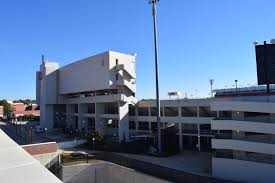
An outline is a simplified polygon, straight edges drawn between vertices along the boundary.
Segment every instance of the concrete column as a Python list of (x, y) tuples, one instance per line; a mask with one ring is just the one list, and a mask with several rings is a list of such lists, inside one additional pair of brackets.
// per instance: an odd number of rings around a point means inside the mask
[(82, 109), (82, 105), (81, 104), (77, 104), (78, 106), (78, 129), (81, 130), (83, 126), (83, 120)]
[(137, 117), (138, 119), (138, 107), (135, 107), (135, 120), (136, 126), (136, 130), (138, 130), (138, 125), (139, 127), (138, 121)]
[[(165, 112), (164, 107), (161, 107), (161, 109), (163, 112), (163, 117), (165, 117)], [(161, 121), (161, 125), (162, 127), (164, 123), (162, 119)]]
[(182, 124), (180, 123), (178, 123), (179, 129), (179, 148), (182, 152), (183, 149), (183, 145), (182, 136)]
[(181, 108), (179, 105), (178, 110), (178, 122), (179, 136), (179, 148), (181, 152), (183, 149), (182, 133), (182, 129), (181, 118)]
[(128, 142), (129, 140), (129, 104), (124, 102), (118, 102), (119, 118), (119, 140), (120, 142), (124, 141)]
[[(151, 131), (151, 122), (149, 120), (148, 124), (149, 122), (148, 126), (149, 124), (149, 131)], [(152, 108), (148, 107), (149, 115), (150, 117), (151, 115), (151, 110), (150, 109)]]
[(200, 124), (196, 124), (198, 125), (198, 150), (200, 153), (201, 148), (200, 139)]
[(53, 130), (54, 124), (53, 124), (54, 122), (55, 113), (54, 115), (54, 109), (53, 105), (42, 105), (40, 109), (41, 110), (40, 123), (41, 127), (45, 128), (49, 131)]
[(100, 114), (104, 114), (105, 111), (104, 110), (105, 104), (103, 103), (95, 103), (95, 129), (100, 131), (104, 133), (105, 135), (106, 124), (104, 123), (105, 121), (105, 119), (100, 118)]

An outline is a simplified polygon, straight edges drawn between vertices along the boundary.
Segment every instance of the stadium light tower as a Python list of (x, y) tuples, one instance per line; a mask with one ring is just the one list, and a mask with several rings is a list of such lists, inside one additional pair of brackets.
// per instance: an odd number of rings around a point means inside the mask
[(158, 152), (160, 155), (162, 150), (161, 147), (161, 128), (160, 111), (160, 107), (159, 90), (158, 73), (158, 50), (157, 33), (157, 18), (156, 20), (157, 9), (156, 4), (160, 1), (158, 0), (149, 0), (149, 4), (153, 5), (152, 6), (152, 10), (154, 25), (154, 38), (155, 56), (155, 71), (156, 89), (156, 99), (157, 117), (157, 146)]

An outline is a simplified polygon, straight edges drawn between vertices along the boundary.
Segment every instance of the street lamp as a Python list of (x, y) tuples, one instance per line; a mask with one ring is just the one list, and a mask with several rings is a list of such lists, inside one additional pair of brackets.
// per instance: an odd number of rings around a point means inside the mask
[(160, 108), (159, 91), (158, 73), (158, 53), (157, 36), (157, 21), (156, 17), (157, 11), (156, 5), (159, 0), (149, 0), (149, 4), (152, 4), (152, 10), (154, 26), (154, 38), (155, 56), (155, 71), (156, 89), (156, 99), (157, 117), (157, 137), (158, 135), (157, 139), (158, 145), (157, 144), (158, 149), (158, 153), (160, 154), (162, 150), (161, 147), (161, 125), (160, 112)]
[(93, 149), (91, 150), (95, 151), (95, 138), (94, 137), (92, 138), (93, 144)]

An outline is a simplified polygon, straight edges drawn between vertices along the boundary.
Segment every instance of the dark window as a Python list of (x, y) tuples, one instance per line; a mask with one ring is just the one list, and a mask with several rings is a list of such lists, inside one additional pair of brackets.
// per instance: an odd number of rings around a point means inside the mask
[(151, 122), (151, 130), (153, 131), (157, 131), (157, 123), (155, 122)]
[(88, 128), (93, 131), (94, 129), (95, 131), (95, 118), (88, 118)]
[(149, 116), (149, 108), (147, 107), (139, 107), (138, 110), (138, 115), (141, 116)]
[(197, 117), (197, 107), (183, 107), (181, 108), (182, 116), (183, 117)]
[(217, 116), (217, 112), (215, 111), (210, 111), (210, 107), (208, 106), (200, 106), (199, 109), (199, 116), (202, 117), (216, 117)]
[(74, 113), (78, 113), (78, 104), (75, 104), (74, 107)]
[(135, 116), (135, 107), (129, 107), (129, 116)]
[(88, 113), (93, 114), (95, 113), (95, 104), (88, 104)]
[(136, 129), (136, 125), (135, 121), (129, 121), (129, 129), (131, 129), (135, 130)]
[(118, 104), (116, 103), (106, 103), (105, 106), (105, 114), (118, 114)]
[(164, 114), (165, 112), (165, 116), (172, 117), (178, 116), (178, 108), (176, 107), (164, 107), (164, 112), (165, 110)]
[(149, 122), (139, 122), (139, 124), (138, 129), (141, 130), (149, 130)]
[[(157, 116), (157, 111), (156, 107), (150, 107), (150, 110), (151, 116)], [(162, 117), (163, 115), (163, 111), (161, 107), (160, 112)]]

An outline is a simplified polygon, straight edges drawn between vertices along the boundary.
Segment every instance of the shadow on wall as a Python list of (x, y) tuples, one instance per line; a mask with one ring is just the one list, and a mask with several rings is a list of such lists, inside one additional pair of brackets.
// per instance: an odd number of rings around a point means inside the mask
[(85, 164), (69, 166), (63, 166), (62, 169), (62, 181), (65, 183), (87, 183), (85, 182), (94, 183), (141, 183), (139, 182), (148, 183), (167, 183), (169, 182), (155, 177), (154, 177), (141, 173), (135, 171), (135, 170), (120, 166), (112, 163), (106, 162), (101, 162), (103, 163), (91, 164)]

